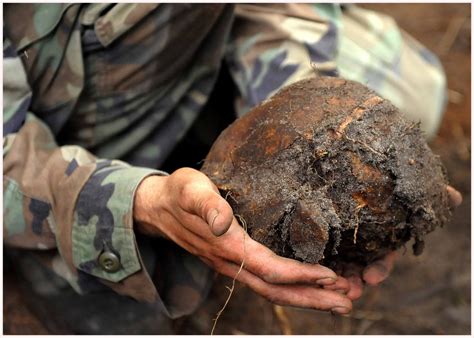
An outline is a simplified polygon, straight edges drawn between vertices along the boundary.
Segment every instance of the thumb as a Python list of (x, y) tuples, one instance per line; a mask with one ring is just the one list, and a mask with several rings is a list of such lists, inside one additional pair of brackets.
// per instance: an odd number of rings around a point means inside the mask
[[(197, 170), (190, 168), (180, 168), (170, 175), (171, 180), (167, 180), (170, 191), (174, 192), (177, 199), (177, 205), (183, 211), (197, 216), (207, 223), (208, 227), (215, 236), (220, 236), (227, 232), (233, 220), (233, 213), (232, 209), (225, 199), (220, 195), (217, 186), (204, 174)], [(197, 229), (188, 229), (192, 231)]]
[(206, 184), (207, 185), (196, 184), (192, 190), (195, 191), (189, 196), (194, 196), (194, 205), (190, 208), (207, 223), (212, 233), (216, 236), (220, 236), (227, 232), (233, 221), (233, 213), (232, 209), (225, 199), (217, 192)]
[[(220, 236), (227, 232), (231, 224), (232, 224), (233, 218), (232, 210), (228, 211), (226, 206), (222, 208), (215, 208), (210, 210), (207, 215), (207, 222), (210, 227), (212, 233), (216, 236)], [(227, 207), (230, 208), (230, 206)]]

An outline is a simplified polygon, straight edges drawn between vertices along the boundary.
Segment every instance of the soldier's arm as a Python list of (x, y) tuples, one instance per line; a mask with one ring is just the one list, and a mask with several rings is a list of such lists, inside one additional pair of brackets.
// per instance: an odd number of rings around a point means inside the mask
[[(81, 273), (92, 275), (122, 293), (146, 300), (156, 297), (156, 291), (142, 266), (135, 242), (132, 209), (135, 189), (146, 176), (163, 173), (154, 170), (129, 166), (125, 163), (114, 160), (99, 159), (84, 149), (76, 146), (58, 146), (49, 127), (28, 110), (32, 95), (21, 60), (10, 46), (8, 40), (4, 39), (4, 101), (3, 177), (4, 201), (3, 206), (4, 244), (11, 247), (41, 250), (57, 248), (69, 270), (70, 281), (78, 278)], [(138, 296), (131, 294), (136, 288), (128, 287), (129, 283), (141, 284), (143, 288), (151, 290)]]
[[(8, 246), (39, 250), (57, 248), (69, 270), (71, 285), (80, 291), (79, 275), (86, 273), (93, 276), (116, 291), (143, 301), (155, 301), (159, 295), (142, 265), (135, 241), (134, 230), (151, 235), (162, 235), (174, 241), (190, 252), (200, 257), (218, 271), (232, 277), (237, 273), (244, 251), (246, 255), (245, 267), (238, 278), (261, 294), (278, 303), (309, 307), (347, 313), (351, 307), (351, 302), (338, 292), (323, 290), (321, 286), (334, 283), (335, 273), (325, 267), (306, 265), (274, 255), (271, 251), (246, 236), (246, 246), (242, 252), (243, 229), (236, 223), (230, 207), (205, 175), (190, 169), (181, 169), (169, 176), (160, 176), (158, 171), (128, 166), (124, 162), (99, 159), (84, 149), (76, 146), (58, 146), (49, 128), (28, 110), (31, 93), (20, 59), (6, 48), (4, 62), (4, 243)], [(348, 285), (339, 285), (343, 290)]]

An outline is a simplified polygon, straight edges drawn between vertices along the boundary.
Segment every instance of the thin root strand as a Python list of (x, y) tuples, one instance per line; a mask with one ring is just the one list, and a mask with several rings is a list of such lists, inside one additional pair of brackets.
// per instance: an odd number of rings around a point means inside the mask
[(243, 240), (243, 258), (240, 266), (239, 269), (234, 277), (232, 281), (232, 287), (226, 286), (225, 285), (226, 289), (230, 292), (224, 304), (221, 309), (217, 312), (216, 316), (213, 320), (213, 327), (212, 327), (210, 335), (213, 335), (218, 321), (221, 315), (227, 306), (233, 294), (235, 287), (236, 281), (242, 270), (244, 266), (245, 262), (246, 253), (245, 240), (247, 233), (247, 224), (245, 220), (241, 215), (235, 214), (236, 218), (238, 218), (242, 225), (244, 229)]

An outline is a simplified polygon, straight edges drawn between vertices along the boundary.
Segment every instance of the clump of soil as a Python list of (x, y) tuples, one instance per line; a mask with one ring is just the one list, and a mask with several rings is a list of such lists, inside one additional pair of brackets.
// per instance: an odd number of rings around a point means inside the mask
[(287, 87), (231, 125), (223, 131), (209, 152), (202, 170), (214, 182), (231, 205), (234, 211), (245, 219), (250, 236), (268, 247), (279, 255), (311, 263), (320, 263), (331, 266), (344, 262), (367, 264), (400, 247), (411, 238), (415, 238), (414, 253), (422, 253), (424, 236), (438, 227), (446, 224), (451, 214), (446, 188), (447, 180), (441, 161), (430, 150), (417, 124), (406, 121), (394, 106), (363, 85), (355, 82), (329, 77), (319, 77), (301, 81)]

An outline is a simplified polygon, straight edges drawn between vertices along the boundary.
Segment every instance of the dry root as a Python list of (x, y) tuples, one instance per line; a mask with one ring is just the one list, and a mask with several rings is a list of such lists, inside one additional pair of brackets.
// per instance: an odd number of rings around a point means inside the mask
[(243, 268), (245, 263), (246, 251), (245, 244), (245, 240), (247, 233), (247, 224), (244, 218), (236, 213), (235, 217), (238, 218), (241, 224), (244, 229), (243, 242), (243, 258), (240, 266), (239, 269), (233, 279), (231, 287), (227, 286), (224, 286), (228, 289), (229, 293), (227, 298), (224, 304), (221, 309), (217, 312), (216, 316), (213, 320), (213, 326), (210, 334), (213, 335), (218, 321), (221, 315), (227, 306), (233, 294), (236, 282), (237, 279), (241, 272)]

